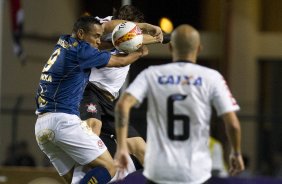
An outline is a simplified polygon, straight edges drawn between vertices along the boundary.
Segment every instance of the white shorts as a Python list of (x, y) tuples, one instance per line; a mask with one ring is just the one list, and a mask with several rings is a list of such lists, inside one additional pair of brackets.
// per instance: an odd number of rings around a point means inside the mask
[(106, 151), (107, 149), (102, 140), (88, 128), (85, 122), (82, 122), (78, 116), (64, 113), (46, 113), (46, 114), (39, 116), (36, 122), (35, 127), (35, 134), (37, 142), (40, 148), (48, 157), (60, 175), (62, 176), (68, 173), (73, 167), (77, 163), (81, 165), (85, 165), (89, 163), (94, 160)]

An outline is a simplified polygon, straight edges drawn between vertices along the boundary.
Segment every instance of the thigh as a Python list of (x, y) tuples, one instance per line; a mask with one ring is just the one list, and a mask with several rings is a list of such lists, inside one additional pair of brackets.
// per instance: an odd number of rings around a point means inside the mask
[(59, 174), (61, 176), (65, 175), (71, 171), (75, 164), (75, 161), (62, 149), (54, 142), (56, 142), (55, 138), (57, 135), (56, 136), (57, 117), (52, 114), (48, 114), (38, 118), (36, 123), (35, 126), (35, 134), (37, 143), (40, 148), (47, 156)]
[(132, 138), (127, 138), (126, 143), (127, 141), (128, 148), (130, 153), (138, 153), (140, 151), (145, 152), (146, 143), (145, 142), (143, 138), (141, 137), (130, 137)]
[(90, 118), (82, 122), (86, 122), (89, 127), (90, 128), (91, 128), (94, 133), (99, 136), (100, 136), (101, 131), (102, 123), (99, 119), (94, 118)]
[(115, 170), (113, 158), (108, 151), (105, 151), (104, 153), (99, 156), (94, 160), (93, 159), (90, 163), (86, 164), (91, 167), (99, 166), (103, 166), (104, 167), (109, 171), (112, 176), (115, 174)]
[(97, 158), (104, 153), (107, 149), (103, 142), (97, 135), (93, 133), (91, 129), (77, 117), (75, 118), (66, 120), (62, 120), (57, 127), (57, 131), (61, 131), (56, 138), (56, 144), (61, 148), (72, 158), (81, 165), (85, 165), (89, 163)]

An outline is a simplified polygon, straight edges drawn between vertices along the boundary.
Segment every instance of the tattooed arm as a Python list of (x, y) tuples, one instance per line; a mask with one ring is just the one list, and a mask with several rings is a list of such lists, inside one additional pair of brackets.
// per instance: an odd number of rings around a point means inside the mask
[(128, 124), (130, 112), (131, 108), (138, 102), (136, 98), (128, 93), (124, 93), (117, 103), (115, 109), (115, 124), (117, 140), (117, 150), (115, 155), (115, 159), (117, 167), (121, 169), (125, 169), (127, 168), (128, 160), (127, 161), (128, 155), (128, 150), (127, 146), (126, 141), (128, 130)]

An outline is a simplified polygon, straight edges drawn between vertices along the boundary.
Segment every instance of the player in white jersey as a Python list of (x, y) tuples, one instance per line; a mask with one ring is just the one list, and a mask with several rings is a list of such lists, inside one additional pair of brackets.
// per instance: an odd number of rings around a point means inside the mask
[[(100, 136), (107, 147), (111, 155), (113, 156), (116, 150), (114, 123), (114, 108), (115, 100), (119, 95), (118, 93), (126, 78), (129, 69), (129, 65), (126, 66), (102, 69), (92, 68), (90, 76), (89, 83), (85, 89), (83, 96), (83, 99), (80, 104), (80, 116), (82, 120), (87, 120), (83, 123), (91, 127), (93, 132)], [(133, 6), (129, 5), (124, 5), (119, 11), (116, 17), (109, 16), (105, 18), (94, 17), (99, 20), (104, 29), (104, 32), (107, 36), (106, 40), (104, 36), (100, 45), (99, 48), (103, 49), (114, 46), (104, 43), (109, 40), (111, 44), (111, 31), (119, 23), (124, 22), (124, 20), (128, 20), (136, 22), (142, 22), (137, 24), (144, 32), (144, 37), (143, 44), (159, 43), (163, 41), (163, 35), (160, 28), (147, 23), (143, 23), (144, 19), (143, 14)], [(145, 146), (145, 141), (133, 127), (130, 126), (128, 144), (131, 149), (132, 156), (131, 154), (132, 161), (128, 173), (135, 171), (137, 169), (142, 168), (144, 158)], [(74, 183), (81, 180), (82, 177), (89, 178), (89, 177), (85, 176), (85, 169), (81, 166), (77, 166), (74, 171), (73, 180)], [(116, 55), (116, 53), (112, 53), (112, 55)], [(102, 125), (102, 131), (100, 130)], [(91, 179), (91, 172), (90, 174), (90, 179)]]
[[(88, 125), (92, 128), (95, 133), (100, 136), (107, 146), (111, 154), (114, 155), (116, 148), (115, 144), (107, 143), (115, 140), (110, 140), (109, 137), (114, 138), (115, 133), (114, 126), (114, 109), (115, 101), (119, 95), (119, 91), (123, 85), (126, 79), (127, 75), (129, 71), (130, 65), (126, 65), (128, 66), (109, 68), (110, 67), (98, 68), (92, 68), (91, 73), (89, 79), (89, 83), (86, 88), (80, 106), (80, 115), (82, 120), (86, 120)], [(120, 19), (141, 23), (139, 22), (144, 22), (144, 16), (142, 12), (141, 12), (133, 6), (129, 5), (125, 5), (120, 8), (116, 16), (113, 17), (109, 16), (105, 18), (99, 18), (100, 22), (105, 24), (112, 19), (122, 20)], [(130, 153), (136, 157), (141, 164), (143, 164), (145, 148), (145, 142), (136, 130), (130, 125), (129, 132), (129, 137), (127, 140), (130, 149)], [(143, 42), (146, 44), (156, 42), (160, 43), (162, 40), (152, 37), (154, 35), (151, 35), (151, 39), (148, 39), (148, 34)], [(120, 54), (119, 52), (115, 53), (112, 53), (113, 55)]]
[(244, 169), (244, 165), (241, 155), (241, 135), (240, 124), (235, 113), (239, 107), (230, 92), (226, 83), (221, 74), (214, 70), (196, 64), (197, 55), (200, 49), (200, 35), (192, 26), (186, 25), (181, 25), (174, 30), (171, 36), (170, 48), (173, 60), (173, 63), (157, 66), (152, 66), (140, 73), (134, 81), (127, 89), (125, 93), (116, 104), (116, 111), (117, 151), (115, 158), (117, 165), (120, 169), (125, 169), (127, 164), (127, 157), (128, 151), (126, 142), (128, 122), (130, 109), (134, 106), (142, 102), (145, 97), (148, 98), (147, 121), (147, 144), (143, 174), (148, 179), (148, 183), (175, 184), (198, 184), (206, 182), (211, 176), (211, 159), (208, 144), (210, 128), (210, 119), (213, 105), (216, 109), (217, 115), (222, 117), (224, 121), (231, 148), (230, 161), (230, 174), (233, 175)]

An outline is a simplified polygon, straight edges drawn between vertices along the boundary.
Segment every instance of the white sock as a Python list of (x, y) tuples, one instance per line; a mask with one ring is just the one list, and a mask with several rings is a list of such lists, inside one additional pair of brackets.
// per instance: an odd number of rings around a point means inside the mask
[(129, 155), (128, 161), (128, 165), (127, 169), (128, 173), (129, 174), (137, 170), (136, 169), (136, 168), (133, 161)]
[(71, 184), (79, 184), (80, 180), (84, 177), (86, 173), (83, 171), (83, 166), (79, 165), (77, 165), (74, 170)]

